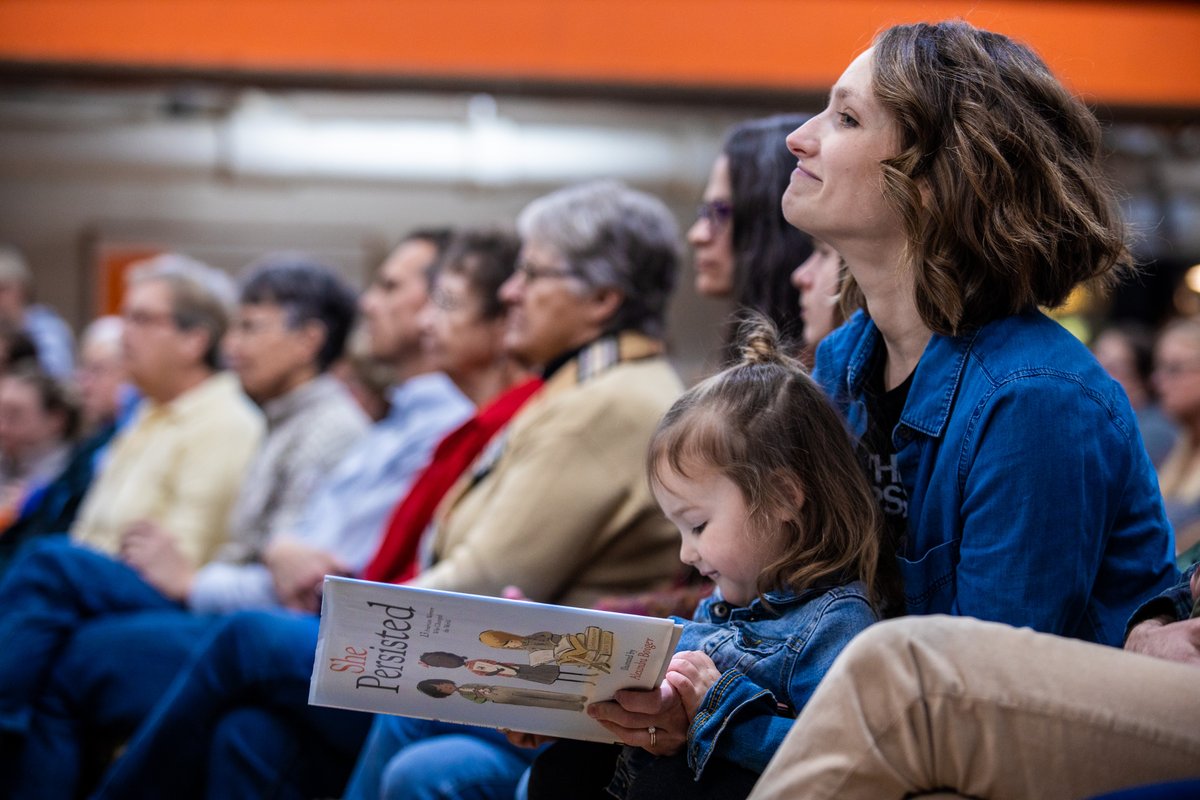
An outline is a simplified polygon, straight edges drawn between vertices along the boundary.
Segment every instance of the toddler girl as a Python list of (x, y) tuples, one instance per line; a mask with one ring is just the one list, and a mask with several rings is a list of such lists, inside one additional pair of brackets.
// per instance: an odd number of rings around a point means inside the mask
[[(836, 655), (856, 634), (877, 619), (874, 607), (880, 519), (878, 508), (839, 416), (797, 362), (784, 354), (769, 323), (754, 318), (742, 327), (743, 361), (700, 384), (679, 399), (662, 420), (652, 440), (647, 461), (652, 488), (663, 512), (681, 530), (681, 559), (715, 581), (716, 591), (701, 603), (685, 630), (659, 692), (619, 692), (615, 701), (591, 705), (588, 711), (628, 746), (618, 759), (609, 791), (619, 797), (745, 797)], [(601, 757), (593, 746), (559, 743), (533, 765), (529, 797), (547, 797), (568, 787), (580, 797), (581, 752), (586, 762)]]

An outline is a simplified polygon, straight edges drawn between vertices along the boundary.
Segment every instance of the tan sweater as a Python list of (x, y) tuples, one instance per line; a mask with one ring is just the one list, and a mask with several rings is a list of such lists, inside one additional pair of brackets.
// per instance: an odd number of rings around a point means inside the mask
[(413, 585), (497, 596), (508, 585), (518, 586), (532, 600), (586, 606), (600, 596), (642, 591), (664, 585), (679, 572), (678, 534), (658, 509), (648, 486), (644, 465), (646, 448), (659, 419), (683, 390), (677, 375), (659, 353), (660, 344), (628, 333), (620, 338), (620, 360), (613, 364), (612, 340), (597, 342), (551, 376), (545, 387), (516, 417), (505, 432), (501, 454), (485, 452), (480, 461), (493, 465), (480, 478), (481, 464), (470, 469), (442, 502), (433, 543), (434, 563), (417, 577)]

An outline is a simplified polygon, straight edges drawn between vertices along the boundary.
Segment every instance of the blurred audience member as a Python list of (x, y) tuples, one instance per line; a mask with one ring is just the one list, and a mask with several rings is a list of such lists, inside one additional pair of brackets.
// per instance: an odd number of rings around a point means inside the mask
[(1178, 566), (1184, 568), (1200, 560), (1200, 318), (1192, 317), (1173, 322), (1164, 329), (1155, 348), (1154, 384), (1159, 394), (1163, 411), (1180, 425), (1181, 433), (1178, 441), (1159, 470), (1159, 481), (1168, 518), (1174, 528)]
[[(425, 587), (497, 595), (508, 585), (521, 586), (535, 600), (585, 605), (607, 592), (635, 591), (669, 581), (677, 568), (675, 535), (653, 503), (645, 473), (644, 451), (654, 426), (681, 388), (663, 353), (664, 314), (677, 268), (677, 230), (669, 211), (656, 199), (609, 182), (570, 187), (535, 201), (520, 216), (521, 264), (499, 292), (509, 309), (503, 344), (511, 358), (541, 371), (547, 383), (445, 496), (430, 532), (424, 568), (411, 583)], [(99, 796), (200, 796), (204, 793), (297, 796), (338, 794), (369, 719), (355, 713), (306, 706), (317, 632), (316, 618), (242, 613), (229, 619), (198, 653), (112, 771)], [(430, 781), (492, 770), (499, 760), (511, 766), (486, 777), (493, 791), (509, 795), (532, 753), (512, 747), (499, 732), (448, 726), (461, 735), (430, 738), (447, 746), (451, 766), (394, 771), (405, 797), (418, 797)], [(408, 734), (427, 738), (437, 724), (406, 719)], [(468, 737), (500, 759), (476, 758), (477, 749), (458, 747)], [(198, 740), (207, 760), (186, 754)]]
[(31, 361), (38, 363), (38, 353), (36, 345), (27, 333), (12, 323), (0, 317), (0, 375), (22, 362)]
[[(788, 282), (788, 276), (811, 252), (808, 236), (786, 223), (779, 203), (796, 163), (786, 146), (786, 136), (807, 119), (799, 115), (783, 115), (743, 122), (731, 129), (713, 165), (696, 221), (686, 234), (694, 252), (695, 288), (700, 295), (732, 299), (736, 311), (749, 308), (768, 316), (785, 337), (797, 340), (800, 334), (797, 291)], [(731, 339), (736, 332), (736, 322), (727, 323), (722, 361), (736, 357)]]
[(820, 240), (812, 239), (813, 251), (791, 274), (790, 280), (800, 293), (800, 312), (803, 323), (803, 360), (810, 370), (814, 363), (817, 346), (821, 341), (844, 321), (845, 317), (840, 304), (843, 264), (840, 256), (831, 246)]
[(447, 230), (420, 230), (405, 238), (380, 266), (372, 286), (361, 296), (360, 303), (372, 357), (389, 365), (396, 379), (390, 390), (387, 416), (372, 427), (369, 433), (324, 480), (295, 528), (274, 534), (263, 555), (273, 581), (275, 602), (296, 611), (319, 611), (321, 585), (326, 574), (357, 574), (379, 546), (389, 514), (427, 464), (440, 439), (472, 414), (471, 401), (442, 373), (434, 370), (432, 361), (422, 347), (419, 314), (429, 299), (430, 281), (451, 237)]
[(389, 390), (396, 382), (395, 367), (385, 359), (380, 359), (372, 354), (370, 338), (365, 326), (360, 325), (352, 332), (344, 358), (334, 367), (333, 374), (340, 379), (370, 419), (377, 422), (385, 418), (389, 410)]
[(121, 316), (104, 316), (96, 319), (85, 328), (81, 340), (75, 382), (80, 400), (84, 433), (94, 435), (106, 428), (118, 427), (130, 418), (139, 398), (137, 390), (130, 384), (124, 361), (121, 344), (124, 326)]
[(33, 277), (25, 257), (16, 247), (0, 243), (0, 318), (26, 332), (35, 345), (39, 360), (45, 370), (59, 379), (68, 379), (72, 374), (74, 342), (70, 328), (53, 310), (46, 306), (32, 303)]
[(0, 378), (0, 529), (6, 528), (19, 517), (21, 509), (29, 496), (40, 492), (62, 471), (68, 460), (72, 442), (79, 428), (79, 409), (77, 401), (68, 388), (33, 363), (25, 362)]
[(332, 269), (298, 254), (276, 254), (253, 264), (242, 283), (240, 301), (223, 344), (227, 362), (247, 395), (264, 411), (268, 433), (245, 475), (228, 524), (228, 537), (213, 561), (198, 571), (181, 560), (170, 544), (169, 531), (148, 524), (138, 529), (138, 543), (123, 542), (122, 555), (159, 592), (196, 610), (211, 612), (270, 600), (270, 580), (260, 563), (263, 548), (274, 533), (291, 530), (302, 516), (315, 487), (350, 452), (367, 430), (368, 420), (339, 382), (324, 373), (341, 355), (355, 316), (356, 294)]
[(27, 493), (16, 519), (0, 539), (0, 574), (22, 546), (37, 536), (65, 531), (70, 528), (109, 443), (118, 429), (132, 414), (138, 400), (137, 391), (127, 383), (121, 351), (122, 321), (120, 317), (106, 316), (93, 321), (83, 333), (75, 380), (81, 415), (81, 440), (74, 447), (65, 466), (41, 491)]
[[(0, 666), (0, 752), (0, 780), (18, 780), (13, 764), (34, 722), (36, 699), (51, 681), (64, 638), (69, 638), (74, 621), (91, 615), (91, 607), (58, 596), (65, 586), (79, 599), (100, 596), (101, 578), (86, 569), (71, 573), (55, 572), (55, 553), (92, 548), (116, 557), (132, 530), (152, 523), (174, 534), (174, 544), (192, 566), (206, 562), (224, 538), (228, 515), (248, 464), (262, 436), (262, 417), (241, 391), (234, 377), (217, 371), (218, 348), (236, 293), (225, 274), (185, 257), (169, 253), (144, 262), (130, 272), (124, 299), (122, 349), (130, 378), (145, 396), (134, 418), (118, 436), (70, 531), (77, 549), (55, 536), (28, 549), (0, 582)], [(110, 643), (107, 652), (118, 655), (139, 651), (138, 667), (129, 673), (135, 680), (153, 659), (154, 640), (137, 638), (131, 643)], [(57, 775), (62, 754), (56, 754), (39, 777), (37, 794), (63, 795), (40, 781)], [(31, 580), (26, 569), (42, 575), (45, 581)]]
[(447, 374), (478, 408), (477, 414), (440, 442), (431, 462), (393, 512), (382, 543), (362, 573), (363, 579), (399, 583), (411, 579), (418, 570), (418, 545), (440, 501), (490, 441), (505, 429), (510, 419), (540, 387), (541, 381), (507, 355), (502, 344), (508, 311), (499, 297), (499, 289), (513, 273), (520, 244), (514, 235), (499, 232), (467, 231), (453, 239), (440, 265), (430, 300), (421, 314), (422, 341), (433, 365)]
[(1135, 412), (1144, 444), (1153, 464), (1159, 469), (1180, 435), (1178, 429), (1164, 413), (1158, 404), (1151, 378), (1154, 366), (1154, 335), (1148, 328), (1135, 323), (1118, 323), (1102, 329), (1091, 343), (1092, 352), (1103, 367), (1124, 389)]
[[(257, 561), (269, 534), (294, 525), (315, 485), (366, 431), (367, 419), (338, 381), (322, 374), (340, 355), (355, 314), (356, 294), (329, 269), (299, 255), (278, 255), (255, 264), (242, 285), (240, 303), (224, 342), (228, 359), (245, 392), (263, 408), (269, 431), (248, 469), (228, 521), (228, 539), (212, 562), (198, 568), (188, 560), (168, 529), (149, 519), (134, 524), (121, 542), (121, 561), (82, 547), (52, 542), (18, 561), (0, 587), (0, 597), (11, 598), (14, 607), (0, 612), (0, 625), (11, 642), (20, 643), (22, 665), (36, 673), (49, 672), (46, 689), (18, 681), (4, 693), (5, 706), (30, 714), (25, 741), (13, 747), (22, 754), (5, 765), (6, 787), (22, 792), (56, 785), (53, 795), (72, 796), (80, 740), (68, 732), (86, 729), (127, 734), (165, 688), (212, 619), (185, 613), (189, 610), (208, 612), (257, 603), (264, 593), (270, 596), (271, 578)], [(137, 643), (142, 658), (138, 670), (127, 670), (125, 643)], [(14, 668), (0, 655), (0, 677)], [(53, 769), (53, 785), (44, 777)]]
[(106, 463), (85, 500), (71, 532), (72, 540), (116, 556), (130, 528), (149, 521), (172, 533), (176, 545), (194, 567), (209, 560), (224, 540), (227, 518), (245, 472), (263, 434), (263, 417), (244, 396), (234, 376), (218, 371), (219, 347), (237, 291), (226, 274), (183, 256), (168, 254), (145, 261), (130, 272), (123, 310), (122, 350), (129, 378), (145, 397), (134, 418), (113, 442)]

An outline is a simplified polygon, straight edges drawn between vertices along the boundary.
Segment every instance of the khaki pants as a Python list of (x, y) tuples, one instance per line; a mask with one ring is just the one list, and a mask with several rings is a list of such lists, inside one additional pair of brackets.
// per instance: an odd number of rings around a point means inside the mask
[(755, 788), (750, 800), (777, 798), (899, 798), (942, 790), (991, 800), (1082, 797), (1136, 785), (1200, 776), (1200, 668), (997, 624), (949, 617), (899, 619), (874, 626), (855, 639), (832, 667)]

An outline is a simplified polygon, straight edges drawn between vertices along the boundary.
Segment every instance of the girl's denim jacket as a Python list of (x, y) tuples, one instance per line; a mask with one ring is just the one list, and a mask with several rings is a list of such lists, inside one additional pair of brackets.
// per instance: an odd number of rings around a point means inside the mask
[[(1165, 590), (1177, 580), (1171, 531), (1165, 516), (1157, 480), (1126, 396), (1072, 333), (1034, 309), (954, 336), (932, 335), (917, 366), (899, 422), (892, 433), (896, 467), (907, 493), (907, 539), (898, 555), (908, 613), (965, 615), (1116, 646), (1122, 643), (1126, 620), (1144, 599)], [(860, 311), (819, 346), (814, 377), (845, 416), (852, 436), (861, 438), (869, 425), (866, 399), (868, 376), (883, 350), (882, 337), (872, 320)]]
[[(765, 594), (769, 608), (758, 597), (745, 607), (734, 607), (722, 599), (718, 591), (700, 603), (692, 621), (687, 622), (676, 651), (694, 650), (706, 653), (723, 674), (708, 691), (688, 730), (687, 759), (698, 781), (711, 756), (717, 755), (748, 769), (761, 772), (790, 729), (794, 717), (805, 704), (839, 653), (855, 635), (877, 620), (865, 586), (859, 581), (831, 588), (820, 588), (801, 593), (777, 592)], [(655, 757), (641, 749), (626, 747), (608, 791), (622, 797), (640, 765)]]

